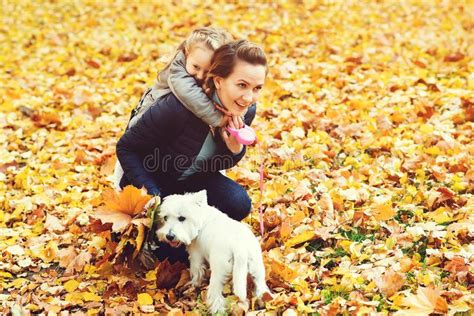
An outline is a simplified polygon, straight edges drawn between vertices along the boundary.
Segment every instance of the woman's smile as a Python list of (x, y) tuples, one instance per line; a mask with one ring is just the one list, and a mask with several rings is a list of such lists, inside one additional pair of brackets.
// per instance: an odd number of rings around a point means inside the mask
[(252, 104), (245, 104), (237, 102), (235, 102), (238, 106), (246, 108), (247, 107), (251, 105)]

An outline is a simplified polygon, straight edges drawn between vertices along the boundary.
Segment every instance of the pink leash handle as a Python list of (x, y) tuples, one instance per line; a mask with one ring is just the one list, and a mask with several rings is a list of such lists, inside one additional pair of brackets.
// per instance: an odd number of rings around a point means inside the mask
[(238, 142), (244, 145), (250, 145), (254, 143), (256, 139), (256, 134), (254, 130), (250, 127), (246, 125), (244, 127), (240, 129), (236, 129), (229, 127), (225, 128), (230, 134), (236, 138)]

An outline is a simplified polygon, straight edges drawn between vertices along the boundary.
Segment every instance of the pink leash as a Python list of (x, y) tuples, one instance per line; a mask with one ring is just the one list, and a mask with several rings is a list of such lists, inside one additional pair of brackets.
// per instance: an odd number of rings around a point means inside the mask
[[(250, 145), (254, 143), (257, 139), (256, 134), (252, 128), (246, 125), (240, 129), (236, 129), (228, 127), (227, 126), (226, 130), (237, 139), (239, 143), (246, 145)], [(260, 230), (263, 238), (264, 232), (263, 209), (263, 203), (264, 181), (264, 159), (262, 158), (260, 169), (259, 174), (260, 172), (260, 203), (259, 208)], [(260, 146), (257, 142), (258, 148), (259, 156), (263, 157)]]
[[(263, 157), (261, 163), (260, 168), (260, 200), (259, 211), (260, 229), (261, 235), (263, 238), (264, 233), (264, 229), (263, 210), (263, 202), (264, 182), (264, 161)], [(260, 153), (260, 158), (264, 156)], [(259, 145), (259, 152), (261, 152), (260, 148), (261, 148)]]

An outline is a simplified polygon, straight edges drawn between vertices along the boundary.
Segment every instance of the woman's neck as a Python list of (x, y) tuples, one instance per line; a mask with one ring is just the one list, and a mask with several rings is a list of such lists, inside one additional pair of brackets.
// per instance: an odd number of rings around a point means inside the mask
[(227, 109), (223, 103), (222, 103), (221, 99), (217, 90), (213, 93), (212, 98), (212, 100), (216, 103), (221, 107), (225, 109)]

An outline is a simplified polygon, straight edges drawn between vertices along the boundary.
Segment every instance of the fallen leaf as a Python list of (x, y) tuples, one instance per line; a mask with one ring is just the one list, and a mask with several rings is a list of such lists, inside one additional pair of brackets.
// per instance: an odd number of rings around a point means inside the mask
[(281, 240), (286, 240), (290, 235), (292, 231), (291, 223), (291, 219), (289, 218), (285, 218), (282, 223), (279, 231)]
[(153, 298), (147, 293), (139, 293), (137, 296), (137, 301), (140, 306), (145, 305), (152, 305), (153, 303)]
[(181, 271), (187, 267), (184, 264), (178, 261), (172, 264), (167, 260), (160, 262), (156, 270), (156, 276), (157, 274), (156, 282), (157, 288), (164, 289), (169, 289), (175, 287), (179, 281), (181, 277)]
[(128, 226), (132, 222), (132, 217), (126, 213), (123, 213), (119, 211), (113, 210), (103, 207), (99, 207), (93, 215), (96, 218), (100, 220), (104, 224), (108, 223), (112, 223), (112, 231), (117, 232), (123, 232)]
[(416, 295), (412, 294), (408, 294), (408, 295), (403, 301), (404, 306), (410, 308), (407, 310), (402, 310), (394, 314), (396, 315), (429, 315), (434, 312), (439, 313), (443, 313), (447, 312), (448, 308), (447, 302), (441, 295), (441, 290), (428, 287), (423, 287), (419, 286)]
[(378, 221), (385, 221), (391, 219), (396, 213), (391, 204), (392, 203), (389, 203), (385, 204), (381, 204), (372, 206), (372, 212), (374, 216), (374, 218)]
[(103, 194), (103, 198), (105, 205), (109, 210), (121, 212), (130, 215), (135, 215), (141, 212), (146, 204), (151, 198), (144, 189), (138, 189), (131, 185), (127, 185), (121, 192), (117, 192), (111, 189), (106, 190)]
[(53, 215), (49, 214), (47, 214), (44, 226), (48, 231), (57, 232), (61, 232), (65, 230), (65, 228), (61, 223), (59, 219)]
[(74, 292), (78, 287), (80, 284), (77, 280), (71, 279), (64, 283), (64, 285), (63, 285), (65, 290), (70, 293)]
[(306, 230), (289, 239), (285, 242), (285, 247), (292, 247), (296, 245), (298, 245), (313, 239), (316, 235), (315, 232), (310, 230)]
[(403, 275), (390, 269), (388, 269), (380, 278), (375, 278), (375, 282), (377, 286), (384, 295), (388, 298), (395, 294), (405, 283), (405, 279), (404, 281)]

